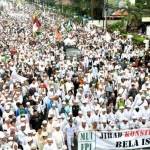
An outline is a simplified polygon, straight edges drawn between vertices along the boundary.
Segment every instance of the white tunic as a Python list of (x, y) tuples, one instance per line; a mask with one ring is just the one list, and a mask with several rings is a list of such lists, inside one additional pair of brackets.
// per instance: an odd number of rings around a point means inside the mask
[(64, 136), (62, 131), (56, 131), (54, 132), (53, 132), (52, 136), (56, 143), (58, 149), (60, 149), (64, 144)]
[(45, 144), (43, 148), (43, 150), (58, 150), (58, 149), (55, 143), (54, 143), (50, 145), (49, 144)]

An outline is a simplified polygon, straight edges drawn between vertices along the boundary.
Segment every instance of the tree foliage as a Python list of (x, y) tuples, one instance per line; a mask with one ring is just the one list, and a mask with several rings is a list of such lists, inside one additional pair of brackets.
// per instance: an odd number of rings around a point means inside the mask
[[(135, 5), (131, 5), (130, 1), (128, 0), (126, 0), (126, 7), (122, 8), (119, 8), (123, 11), (121, 12), (127, 12), (128, 14), (128, 15), (124, 17), (124, 19), (127, 23), (127, 31), (137, 31), (141, 25), (142, 23), (142, 17), (145, 16), (150, 16), (150, 0), (136, 0), (136, 4)], [(114, 11), (119, 9), (118, 6), (117, 6), (112, 3), (111, 3), (107, 6), (110, 8), (114, 10)]]

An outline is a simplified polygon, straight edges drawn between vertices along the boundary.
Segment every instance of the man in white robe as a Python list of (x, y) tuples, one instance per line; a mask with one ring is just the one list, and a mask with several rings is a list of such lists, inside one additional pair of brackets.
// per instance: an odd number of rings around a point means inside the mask
[(62, 131), (60, 129), (60, 124), (57, 124), (55, 130), (52, 134), (53, 139), (55, 142), (58, 149), (59, 150), (61, 150), (62, 146), (63, 148), (64, 142), (64, 135)]
[(44, 150), (58, 150), (58, 149), (55, 142), (52, 138), (48, 138), (47, 141), (46, 145), (45, 143), (43, 149)]

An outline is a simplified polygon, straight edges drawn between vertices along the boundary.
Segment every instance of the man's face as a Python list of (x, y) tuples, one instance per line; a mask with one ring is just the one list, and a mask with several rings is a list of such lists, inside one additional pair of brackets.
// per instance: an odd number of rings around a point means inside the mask
[(86, 126), (86, 122), (82, 122), (82, 127), (85, 128)]
[(127, 109), (129, 112), (131, 108), (129, 107), (127, 107)]
[(69, 122), (70, 127), (72, 127), (72, 122)]
[(119, 110), (122, 112), (125, 110), (123, 109)]
[(60, 127), (56, 127), (56, 131), (59, 131), (60, 129)]
[(106, 112), (107, 111), (102, 111), (102, 114), (105, 114)]
[(10, 112), (10, 109), (8, 109), (4, 110), (8, 113)]
[(145, 109), (147, 110), (148, 109), (148, 105), (144, 106)]
[(43, 127), (46, 128), (47, 126), (46, 122), (44, 125), (43, 123)]
[(81, 119), (82, 115), (80, 112), (78, 115)]
[(97, 115), (99, 111), (100, 110), (96, 110), (95, 113)]
[(42, 130), (43, 129), (38, 129), (38, 134), (41, 134)]
[(24, 131), (25, 130), (25, 126), (21, 126), (21, 130)]
[(97, 126), (97, 122), (94, 122), (93, 124), (93, 128), (96, 128)]
[(47, 142), (50, 146), (53, 142), (53, 140), (48, 140)]
[(91, 116), (91, 112), (89, 110), (87, 113), (87, 116)]
[(142, 119), (142, 123), (143, 125), (147, 122), (146, 121), (145, 119)]
[(125, 125), (126, 124), (129, 122), (126, 120), (123, 121)]

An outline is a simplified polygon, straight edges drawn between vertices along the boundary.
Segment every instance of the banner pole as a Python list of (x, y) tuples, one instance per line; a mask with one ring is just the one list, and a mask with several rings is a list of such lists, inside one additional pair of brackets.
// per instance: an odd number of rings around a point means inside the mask
[(95, 132), (95, 150), (96, 150), (96, 130)]

